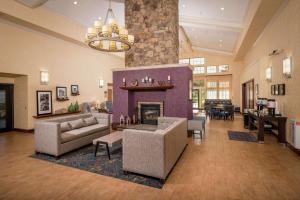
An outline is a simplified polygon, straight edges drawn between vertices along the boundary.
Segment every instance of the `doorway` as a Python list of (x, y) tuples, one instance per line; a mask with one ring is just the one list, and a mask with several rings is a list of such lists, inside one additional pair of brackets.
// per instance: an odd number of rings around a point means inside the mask
[(251, 80), (242, 84), (242, 111), (244, 112), (245, 109), (254, 109), (254, 79)]
[(11, 131), (13, 128), (13, 91), (14, 87), (13, 84), (0, 84), (0, 132), (2, 132)]

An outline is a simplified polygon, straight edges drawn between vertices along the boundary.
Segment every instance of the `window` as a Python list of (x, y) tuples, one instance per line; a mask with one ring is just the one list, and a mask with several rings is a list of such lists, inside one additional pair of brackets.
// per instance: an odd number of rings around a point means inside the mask
[(191, 58), (190, 60), (190, 64), (193, 65), (203, 65), (204, 63), (204, 58), (197, 57), (199, 58)]
[(211, 82), (207, 82), (207, 87), (210, 88), (217, 88), (217, 82), (215, 81), (209, 81)]
[(208, 89), (207, 92), (207, 99), (217, 99), (217, 89)]
[(193, 72), (195, 74), (204, 74), (205, 72), (205, 67), (201, 67), (203, 66), (199, 67), (194, 67)]
[(219, 88), (229, 88), (230, 84), (229, 81), (220, 81), (219, 84)]
[(179, 62), (181, 64), (190, 64), (190, 59), (186, 58), (187, 59), (180, 59)]
[(205, 80), (194, 80), (193, 83), (193, 87), (204, 87), (205, 86), (204, 81)]
[(217, 71), (217, 67), (215, 66), (207, 66), (207, 73), (216, 73)]
[(219, 65), (219, 72), (228, 72), (229, 70), (229, 65)]
[(229, 94), (230, 94), (229, 89), (220, 89), (219, 92), (219, 99), (230, 99)]

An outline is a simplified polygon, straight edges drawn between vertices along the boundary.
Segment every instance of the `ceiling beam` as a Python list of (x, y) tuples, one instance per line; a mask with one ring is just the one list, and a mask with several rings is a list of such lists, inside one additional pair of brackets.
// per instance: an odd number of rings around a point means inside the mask
[(265, 28), (279, 9), (283, 4), (283, 3), (289, 1), (287, 0), (261, 0), (259, 5), (255, 13), (253, 18), (250, 23), (248, 27), (245, 31), (245, 33), (240, 40), (241, 41), (239, 45), (238, 47), (237, 45), (235, 56), (235, 60), (240, 60), (244, 58), (244, 57), (251, 48), (255, 42), (259, 37), (262, 33)]
[(197, 17), (185, 16), (180, 16), (179, 19), (179, 24), (183, 26), (193, 27), (198, 28), (196, 27), (202, 28), (224, 30), (239, 32), (240, 32), (244, 29), (244, 25), (239, 23), (228, 22), (219, 20), (215, 20), (211, 19)]
[(196, 46), (193, 45), (192, 48), (196, 50), (207, 52), (213, 53), (216, 54), (227, 55), (232, 56), (233, 54), (232, 52), (226, 51), (217, 50), (215, 49), (203, 48)]
[(190, 40), (183, 27), (181, 26), (179, 26), (179, 37), (180, 45), (183, 51), (187, 53), (189, 53), (193, 52), (192, 44), (191, 44)]

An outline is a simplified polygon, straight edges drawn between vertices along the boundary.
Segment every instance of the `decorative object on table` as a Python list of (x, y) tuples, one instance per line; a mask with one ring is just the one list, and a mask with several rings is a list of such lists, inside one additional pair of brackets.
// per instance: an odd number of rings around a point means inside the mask
[(140, 81), (143, 83), (145, 83), (145, 79), (144, 78)]
[(287, 57), (283, 59), (283, 75), (287, 78), (291, 78), (292, 68), (292, 61), (291, 57)]
[(166, 85), (165, 81), (157, 81), (157, 82), (159, 86), (163, 86)]
[(76, 100), (75, 104), (71, 103), (68, 108), (68, 112), (72, 113), (73, 112), (78, 112), (79, 110), (79, 105), (77, 101)]
[(113, 11), (111, 7), (111, 0), (109, 0), (109, 7), (107, 11), (104, 24), (102, 18), (100, 18), (94, 22), (94, 27), (88, 28), (87, 33), (85, 38), (85, 42), (90, 47), (99, 51), (112, 52), (120, 52), (127, 51), (131, 49), (134, 43), (134, 35), (128, 35), (128, 30), (119, 26), (117, 22)]
[(192, 100), (192, 95), (193, 85), (192, 80), (189, 80), (189, 100)]
[(37, 98), (37, 116), (43, 115), (47, 115), (52, 114), (52, 91), (38, 91), (36, 92)]
[(267, 107), (268, 109), (268, 114), (271, 116), (275, 116), (275, 113), (276, 103), (275, 99), (268, 99)]
[(131, 124), (131, 119), (128, 115), (126, 118), (126, 124), (127, 126)]
[(130, 85), (134, 87), (138, 86), (138, 80), (137, 79), (133, 79), (135, 80), (131, 81)]
[(125, 88), (126, 84), (126, 79), (124, 77), (122, 80), (122, 84)]
[(71, 85), (71, 94), (72, 96), (76, 96), (79, 95), (79, 86), (77, 85)]
[(279, 84), (278, 87), (278, 95), (285, 95), (285, 84)]
[(120, 125), (125, 125), (125, 119), (124, 115), (121, 115), (120, 118)]
[(59, 102), (60, 101), (68, 100), (67, 93), (67, 87), (56, 87), (56, 98)]
[(168, 80), (168, 84), (171, 84), (171, 77), (172, 76), (168, 75), (167, 80)]

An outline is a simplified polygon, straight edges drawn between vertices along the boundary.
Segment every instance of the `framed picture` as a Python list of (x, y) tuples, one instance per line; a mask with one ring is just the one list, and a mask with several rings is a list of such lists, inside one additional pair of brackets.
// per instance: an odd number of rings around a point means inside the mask
[(79, 86), (77, 85), (71, 85), (71, 94), (74, 95), (79, 95)]
[(56, 87), (56, 97), (59, 101), (60, 100), (68, 99), (67, 94), (67, 87)]
[(193, 84), (192, 80), (189, 80), (189, 100), (192, 100), (192, 94), (193, 90), (192, 92), (193, 88)]
[(274, 95), (278, 95), (279, 93), (279, 89), (278, 85), (274, 85), (275, 89), (274, 90)]
[(278, 87), (278, 94), (281, 95), (285, 95), (285, 84), (279, 84)]
[(38, 91), (36, 92), (37, 96), (37, 116), (44, 115), (52, 114), (52, 91)]
[(275, 85), (271, 85), (271, 95), (275, 95)]

